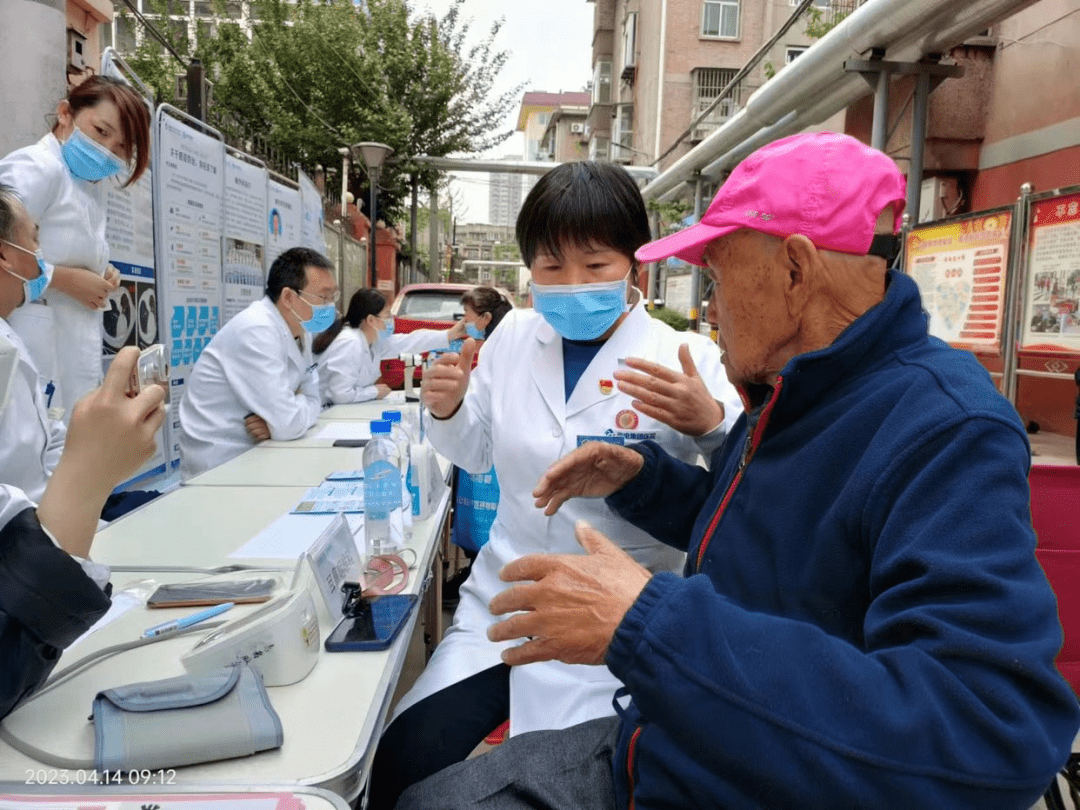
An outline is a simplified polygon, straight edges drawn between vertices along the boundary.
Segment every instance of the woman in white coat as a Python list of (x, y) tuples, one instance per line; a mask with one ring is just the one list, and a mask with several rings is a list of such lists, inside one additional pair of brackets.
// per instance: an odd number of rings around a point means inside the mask
[(447, 350), (451, 341), (465, 336), (465, 321), (458, 321), (451, 329), (417, 330), (407, 334), (394, 334), (394, 321), (385, 297), (375, 289), (363, 288), (352, 295), (346, 314), (315, 339), (312, 349), (318, 365), (320, 391), (323, 403), (336, 404), (359, 402), (385, 398), (390, 392), (389, 386), (376, 382), (381, 375), (380, 362), (384, 359), (392, 359), (403, 353), (421, 353), (434, 350)]
[[(650, 439), (688, 463), (710, 454), (740, 411), (736, 393), (727, 381), (717, 346), (701, 336), (679, 333), (647, 314), (639, 293), (629, 284), (635, 272), (634, 251), (651, 238), (645, 205), (630, 175), (614, 164), (585, 162), (563, 164), (542, 177), (527, 197), (517, 220), (517, 239), (532, 276), (533, 309), (514, 309), (486, 341), (475, 370), (470, 369), (476, 342), (467, 339), (460, 355), (446, 355), (425, 373), (423, 400), (428, 409), (427, 435), (436, 449), (466, 471), (483, 473), (494, 463), (500, 485), (500, 499), (488, 543), (482, 548), (462, 589), (454, 622), (382, 738), (372, 770), (371, 809), (391, 808), (404, 788), (465, 757), (484, 736), (509, 717), (511, 735), (542, 728), (560, 728), (613, 713), (612, 698), (620, 684), (605, 667), (571, 666), (552, 661), (510, 669), (500, 660), (506, 645), (489, 642), (485, 631), (496, 620), (487, 609), (489, 599), (506, 587), (497, 574), (510, 561), (530, 553), (583, 553), (572, 531), (576, 520), (585, 520), (653, 571), (680, 571), (685, 556), (621, 520), (599, 499), (574, 499), (549, 518), (536, 508), (531, 494), (547, 467), (585, 441), (635, 442)], [(656, 388), (690, 405), (687, 419), (659, 420), (621, 389), (615, 376), (629, 357), (652, 361)]]
[(36, 143), (13, 152), (0, 160), (0, 182), (12, 186), (39, 227), (42, 254), (49, 267), (50, 282), (43, 301), (20, 308), (11, 324), (22, 337), (46, 383), (50, 407), (70, 409), (77, 399), (98, 385), (102, 378), (102, 312), (110, 292), (119, 285), (119, 273), (109, 265), (109, 248), (105, 238), (105, 214), (97, 200), (95, 184), (130, 168), (124, 185), (136, 182), (148, 166), (150, 151), (150, 118), (143, 99), (126, 84), (98, 75), (73, 88), (57, 107), (55, 127)]

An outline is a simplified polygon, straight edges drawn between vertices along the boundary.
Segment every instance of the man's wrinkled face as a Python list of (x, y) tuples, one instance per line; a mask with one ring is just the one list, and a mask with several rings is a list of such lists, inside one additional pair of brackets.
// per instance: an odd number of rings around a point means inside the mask
[(780, 348), (789, 343), (799, 326), (790, 319), (785, 296), (786, 271), (783, 264), (781, 240), (744, 229), (716, 239), (708, 245), (705, 254), (713, 289), (707, 310), (707, 320), (717, 329), (719, 346), (724, 352), (723, 360), (729, 380), (736, 385), (751, 383), (772, 384), (779, 368), (775, 359)]

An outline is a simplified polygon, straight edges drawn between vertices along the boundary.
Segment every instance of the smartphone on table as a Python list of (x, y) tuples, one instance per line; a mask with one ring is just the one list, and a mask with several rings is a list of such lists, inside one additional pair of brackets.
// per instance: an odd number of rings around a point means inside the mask
[(238, 603), (253, 603), (269, 601), (277, 584), (276, 580), (267, 578), (242, 580), (190, 582), (160, 585), (147, 600), (147, 606), (153, 608), (213, 605), (229, 602)]
[(354, 615), (344, 617), (323, 643), (327, 652), (383, 650), (389, 647), (405, 623), (418, 598), (417, 594), (392, 594), (362, 599), (364, 606), (359, 606)]

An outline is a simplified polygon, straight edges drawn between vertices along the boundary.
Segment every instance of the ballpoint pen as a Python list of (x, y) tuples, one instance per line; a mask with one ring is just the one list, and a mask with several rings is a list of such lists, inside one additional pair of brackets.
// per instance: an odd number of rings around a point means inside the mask
[(195, 613), (185, 617), (168, 621), (145, 630), (143, 636), (148, 638), (157, 636), (189, 627), (214, 617), (234, 607), (234, 602), (226, 602)]

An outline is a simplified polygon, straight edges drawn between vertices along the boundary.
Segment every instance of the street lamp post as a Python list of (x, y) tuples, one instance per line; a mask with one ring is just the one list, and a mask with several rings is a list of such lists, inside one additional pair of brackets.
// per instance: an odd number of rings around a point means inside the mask
[(354, 150), (359, 150), (368, 172), (370, 189), (370, 202), (369, 206), (370, 226), (369, 237), (370, 287), (377, 288), (376, 251), (376, 196), (379, 176), (381, 167), (386, 158), (393, 152), (392, 148), (385, 144), (374, 142), (363, 142), (352, 145)]

